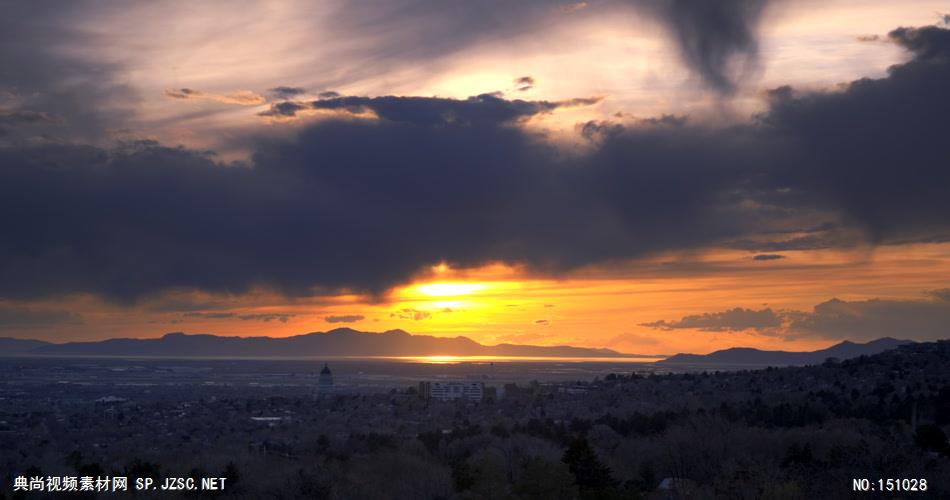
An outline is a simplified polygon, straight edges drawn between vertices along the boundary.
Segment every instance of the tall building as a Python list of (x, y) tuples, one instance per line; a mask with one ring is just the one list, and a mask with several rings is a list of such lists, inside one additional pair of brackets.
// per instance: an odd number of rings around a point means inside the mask
[(419, 384), (420, 396), (425, 399), (433, 399), (445, 401), (453, 400), (482, 401), (484, 394), (484, 382), (430, 382), (426, 381)]
[(318, 386), (318, 393), (322, 395), (328, 394), (334, 391), (334, 385), (332, 373), (327, 364), (325, 363), (324, 367), (320, 372)]

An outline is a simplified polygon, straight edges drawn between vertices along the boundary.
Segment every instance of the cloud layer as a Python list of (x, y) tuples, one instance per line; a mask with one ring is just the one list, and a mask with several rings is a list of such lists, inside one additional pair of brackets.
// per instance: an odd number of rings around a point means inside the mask
[[(180, 88), (178, 89), (167, 89), (164, 94), (170, 98), (184, 100), (208, 100), (227, 104), (231, 104), (245, 106), (256, 106), (266, 103), (266, 99), (262, 96), (254, 92), (247, 90), (237, 91), (225, 94), (215, 94), (189, 88)], [(284, 87), (279, 87), (271, 90), (280, 95), (288, 95), (289, 90), (297, 90)]]
[(652, 19), (668, 31), (670, 41), (678, 47), (683, 63), (713, 90), (722, 93), (732, 93), (743, 68), (754, 67), (757, 57), (759, 20), (769, 0), (721, 0), (714, 2), (702, 0), (595, 0), (587, 2), (572, 0), (525, 0), (517, 2), (487, 0), (475, 3), (458, 0), (394, 0), (386, 3), (357, 1), (340, 3), (329, 16), (334, 22), (332, 28), (349, 36), (373, 42), (373, 49), (361, 54), (364, 67), (377, 68), (395, 64), (414, 65), (448, 56), (484, 42), (513, 41), (586, 16), (622, 16), (630, 12), (639, 17)]
[(82, 317), (80, 314), (68, 311), (56, 310), (39, 310), (26, 307), (0, 305), (0, 329), (15, 328), (45, 327), (59, 325), (74, 325), (82, 323)]
[(220, 312), (188, 312), (183, 314), (184, 317), (191, 318), (216, 319), (237, 319), (243, 321), (260, 321), (264, 322), (277, 321), (284, 323), (288, 322), (292, 318), (296, 316), (295, 314), (281, 313), (250, 313)]
[(65, 143), (0, 147), (0, 297), (22, 299), (88, 291), (123, 303), (177, 288), (239, 293), (258, 286), (294, 295), (343, 290), (377, 293), (408, 280), (423, 267), (443, 261), (460, 268), (500, 261), (523, 264), (537, 273), (561, 273), (582, 266), (673, 251), (728, 246), (764, 251), (845, 245), (859, 241), (887, 243), (941, 239), (950, 235), (950, 178), (944, 141), (950, 130), (950, 99), (944, 86), (950, 79), (950, 31), (931, 27), (893, 31), (891, 39), (910, 51), (912, 58), (879, 80), (859, 80), (835, 92), (773, 91), (770, 108), (753, 123), (727, 128), (709, 128), (670, 118), (628, 127), (610, 123), (588, 123), (582, 128), (591, 150), (583, 154), (566, 154), (516, 123), (563, 106), (589, 103), (508, 100), (489, 94), (466, 99), (336, 96), (295, 105), (327, 110), (368, 109), (379, 118), (372, 120), (332, 117), (305, 126), (294, 140), (252, 139), (253, 164), (222, 165), (200, 152), (142, 141), (111, 149)]
[(757, 310), (738, 308), (725, 311), (686, 316), (679, 320), (669, 322), (662, 320), (640, 324), (643, 326), (665, 330), (684, 329), (695, 329), (714, 332), (725, 331), (739, 331), (751, 329), (763, 331), (773, 329), (783, 325), (783, 314), (777, 313), (769, 308)]
[(325, 322), (330, 323), (352, 323), (362, 321), (366, 317), (358, 314), (353, 314), (351, 315), (331, 315), (324, 318)]
[(90, 61), (76, 56), (68, 49), (82, 45), (96, 47), (102, 42), (94, 36), (84, 32), (71, 21), (81, 12), (92, 7), (90, 1), (62, 2), (55, 6), (26, 3), (17, 3), (4, 6), (4, 14), (0, 19), (0, 56), (5, 68), (0, 74), (0, 138), (5, 142), (16, 142), (36, 136), (53, 137), (94, 141), (102, 138), (108, 129), (123, 127), (131, 112), (130, 108), (136, 98), (135, 92), (117, 75), (121, 67), (114, 61)]
[(931, 340), (946, 338), (950, 333), (950, 290), (929, 291), (929, 300), (896, 300), (874, 299), (859, 301), (846, 301), (835, 298), (816, 305), (812, 311), (774, 311), (770, 308), (756, 310), (737, 308), (725, 311), (686, 316), (677, 321), (656, 321), (640, 325), (665, 330), (688, 329), (716, 332), (730, 332), (753, 330), (763, 334), (780, 336), (788, 338), (811, 337), (834, 339), (868, 340), (887, 336)]

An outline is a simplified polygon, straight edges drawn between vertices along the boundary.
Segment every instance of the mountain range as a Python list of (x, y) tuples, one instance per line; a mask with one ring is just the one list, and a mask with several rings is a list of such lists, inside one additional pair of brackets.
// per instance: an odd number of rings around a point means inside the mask
[(666, 364), (734, 365), (773, 366), (797, 366), (819, 364), (830, 358), (836, 358), (842, 360), (857, 357), (863, 355), (872, 355), (895, 348), (902, 345), (914, 342), (886, 337), (861, 344), (848, 341), (844, 341), (828, 348), (809, 352), (767, 351), (751, 348), (733, 348), (716, 351), (706, 355), (688, 354), (677, 354), (659, 362)]
[[(202, 334), (169, 333), (159, 338), (145, 339), (120, 338), (91, 342), (50, 343), (36, 340), (0, 338), (0, 355), (186, 357), (244, 357), (385, 356), (494, 356), (517, 357), (599, 357), (603, 358), (626, 357), (657, 357), (645, 355), (622, 353), (610, 349), (566, 346), (543, 346), (508, 344), (484, 345), (464, 336), (444, 337), (411, 334), (401, 330), (391, 330), (379, 333), (359, 331), (347, 328), (339, 328), (325, 332), (316, 332), (282, 338), (266, 337), (233, 337)], [(882, 338), (862, 344), (845, 341), (825, 349), (807, 352), (771, 351), (740, 347), (716, 351), (705, 355), (680, 353), (658, 362), (673, 365), (711, 365), (786, 366), (820, 364), (829, 358), (846, 359), (879, 353), (913, 341)]]
[(619, 357), (634, 356), (609, 349), (566, 346), (539, 346), (510, 344), (484, 345), (462, 336), (449, 338), (410, 334), (402, 330), (391, 330), (380, 333), (364, 332), (346, 328), (340, 328), (325, 332), (317, 332), (282, 338), (266, 337), (233, 337), (199, 334), (169, 333), (159, 338), (149, 339), (120, 338), (94, 342), (72, 342), (59, 344), (17, 339), (0, 339), (0, 352), (8, 354), (82, 356), (233, 357), (298, 357), (321, 356), (432, 356), (437, 355), (460, 356), (557, 357)]
[(43, 346), (52, 345), (49, 343), (37, 340), (6, 338), (0, 337), (0, 353), (8, 355), (13, 355), (26, 354), (33, 350)]

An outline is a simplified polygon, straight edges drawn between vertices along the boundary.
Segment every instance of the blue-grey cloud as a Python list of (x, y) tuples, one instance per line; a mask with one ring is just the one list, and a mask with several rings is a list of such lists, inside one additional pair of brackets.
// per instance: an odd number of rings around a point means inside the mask
[(328, 323), (352, 323), (361, 321), (365, 319), (365, 315), (353, 314), (347, 315), (332, 315), (324, 317), (324, 321)]
[(782, 314), (769, 308), (757, 310), (742, 308), (735, 308), (721, 312), (705, 313), (695, 315), (688, 315), (677, 321), (668, 321), (662, 320), (639, 324), (642, 326), (664, 330), (687, 329), (695, 329), (716, 332), (726, 331), (759, 330), (773, 329), (781, 326), (783, 322)]
[(269, 89), (270, 93), (281, 99), (290, 99), (300, 95), (306, 93), (306, 89), (298, 87), (284, 86), (278, 86)]
[(285, 323), (296, 316), (295, 314), (279, 313), (254, 313), (252, 314), (238, 314), (237, 319), (244, 321), (262, 321), (264, 322), (277, 321)]
[(791, 321), (788, 327), (789, 335), (795, 336), (806, 335), (837, 339), (872, 339), (888, 336), (926, 340), (946, 339), (950, 333), (950, 301), (942, 300), (893, 300), (875, 299), (860, 301), (846, 301), (838, 299), (833, 299), (814, 306), (813, 311), (790, 314)]
[(237, 319), (243, 321), (259, 321), (268, 322), (276, 320), (285, 323), (290, 319), (296, 316), (295, 314), (279, 313), (251, 313), (243, 314), (232, 312), (187, 312), (181, 316), (191, 318), (216, 319)]
[(847, 301), (835, 298), (816, 305), (809, 311), (736, 308), (720, 312), (712, 312), (686, 316), (678, 320), (671, 321), (661, 320), (640, 324), (644, 326), (664, 330), (690, 329), (714, 332), (733, 332), (751, 330), (764, 334), (789, 338), (799, 338), (803, 337), (833, 339), (869, 340), (887, 336), (925, 340), (943, 339), (950, 335), (950, 293), (947, 289), (927, 293), (928, 299), (875, 299), (855, 301)]
[(357, 114), (368, 110), (373, 112), (382, 119), (397, 122), (431, 125), (440, 124), (466, 124), (495, 125), (554, 111), (559, 108), (589, 106), (600, 102), (601, 98), (578, 98), (562, 101), (542, 101), (508, 100), (493, 94), (483, 94), (464, 99), (388, 96), (377, 97), (343, 96), (329, 97), (309, 102), (286, 101), (272, 104), (270, 109), (259, 114), (263, 116), (280, 116), (291, 117), (305, 109), (342, 111)]

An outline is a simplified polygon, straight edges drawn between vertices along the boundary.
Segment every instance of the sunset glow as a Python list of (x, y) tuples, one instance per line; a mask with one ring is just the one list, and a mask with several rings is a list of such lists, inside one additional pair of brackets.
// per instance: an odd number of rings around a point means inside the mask
[(489, 286), (479, 283), (430, 283), (416, 286), (415, 290), (423, 295), (434, 297), (453, 297), (469, 295), (485, 290)]

